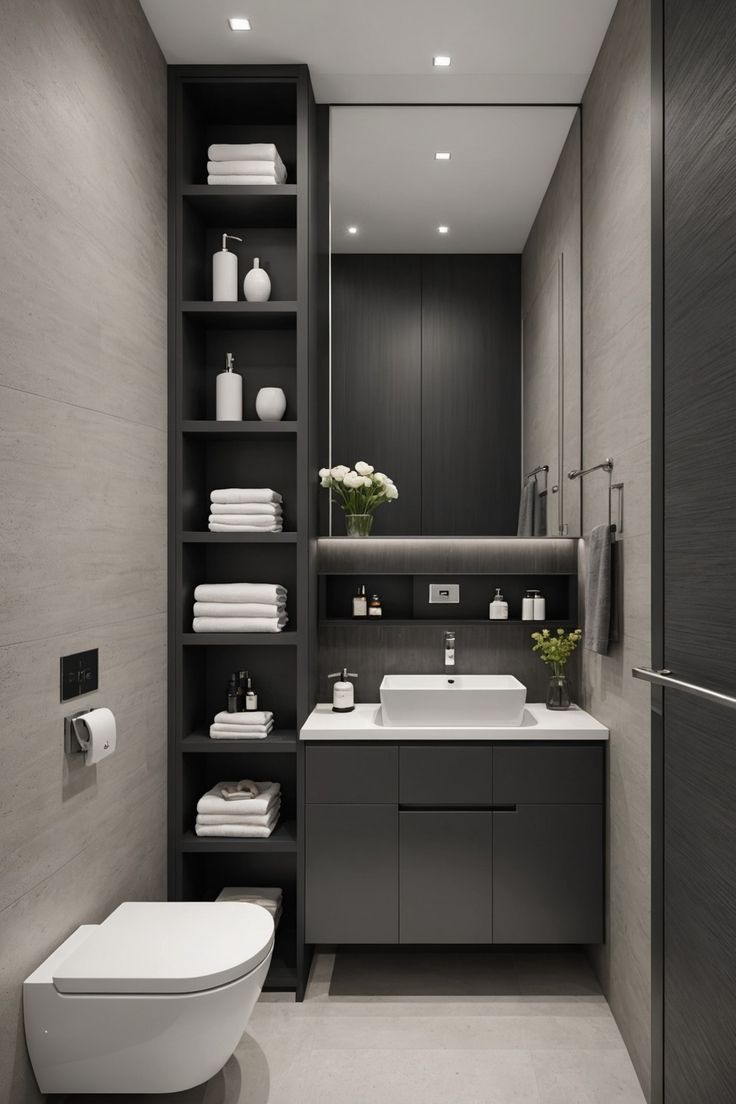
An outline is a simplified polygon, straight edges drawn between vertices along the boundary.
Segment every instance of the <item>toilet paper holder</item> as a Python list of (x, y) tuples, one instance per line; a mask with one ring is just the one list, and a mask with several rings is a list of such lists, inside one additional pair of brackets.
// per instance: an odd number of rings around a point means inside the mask
[(78, 720), (87, 714), (93, 712), (93, 708), (86, 708), (64, 718), (64, 749), (66, 754), (84, 754), (88, 751), (89, 739), (85, 736), (81, 735), (77, 726)]

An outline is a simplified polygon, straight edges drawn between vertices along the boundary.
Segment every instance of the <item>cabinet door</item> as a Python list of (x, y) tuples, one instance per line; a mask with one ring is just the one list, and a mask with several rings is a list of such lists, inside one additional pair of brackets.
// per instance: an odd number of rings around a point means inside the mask
[(603, 809), (601, 805), (518, 805), (515, 811), (493, 812), (493, 938), (495, 943), (600, 943), (603, 938)]
[(306, 941), (312, 943), (396, 943), (398, 939), (398, 811), (396, 805), (364, 804), (307, 804), (306, 809)]
[(489, 943), (491, 939), (491, 908), (492, 812), (454, 811), (400, 811), (400, 942), (405, 943)]

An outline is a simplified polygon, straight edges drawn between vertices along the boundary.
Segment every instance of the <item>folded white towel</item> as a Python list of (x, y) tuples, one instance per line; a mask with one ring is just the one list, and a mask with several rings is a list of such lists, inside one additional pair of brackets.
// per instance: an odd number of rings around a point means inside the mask
[(257, 740), (264, 739), (269, 735), (273, 728), (273, 724), (266, 726), (251, 726), (240, 728), (232, 725), (224, 726), (218, 726), (214, 725), (210, 726), (209, 735), (212, 740)]
[(274, 175), (280, 184), (286, 181), (286, 169), (281, 161), (228, 160), (230, 161), (208, 161), (207, 168), (208, 175), (244, 176)]
[(197, 836), (204, 837), (264, 838), (270, 837), (278, 821), (278, 816), (266, 826), (254, 825), (245, 825), (241, 826), (233, 825), (195, 825), (195, 832)]
[(282, 526), (282, 522), (281, 518), (270, 514), (260, 514), (250, 513), (246, 514), (209, 515), (209, 523), (227, 526), (248, 526), (267, 529)]
[(197, 812), (203, 814), (232, 814), (234, 804), (241, 808), (247, 803), (249, 813), (264, 813), (268, 811), (281, 792), (281, 786), (279, 782), (266, 781), (257, 783), (260, 796), (235, 803), (225, 800), (221, 795), (222, 787), (237, 787), (237, 781), (224, 781), (215, 785), (200, 798), (197, 805)]
[(208, 160), (222, 162), (234, 160), (274, 161), (282, 162), (275, 143), (249, 143), (241, 144), (215, 143), (208, 146)]
[(193, 633), (225, 633), (229, 632), (238, 633), (269, 633), (281, 632), (289, 620), (286, 615), (276, 618), (224, 618), (194, 617), (193, 622)]
[(233, 534), (242, 532), (259, 533), (263, 534), (283, 532), (283, 527), (280, 523), (266, 529), (262, 526), (245, 524), (235, 525), (226, 525), (211, 521), (209, 524), (209, 531), (214, 532), (229, 533)]
[(282, 505), (278, 503), (264, 502), (240, 502), (222, 503), (212, 502), (210, 508), (210, 515), (226, 515), (230, 514), (243, 515), (264, 515), (269, 514), (279, 519), (282, 515)]
[(211, 492), (210, 498), (212, 503), (228, 504), (245, 502), (252, 503), (274, 503), (281, 504), (283, 500), (281, 494), (269, 488), (226, 488), (224, 489), (216, 489)]
[(207, 184), (211, 186), (274, 186), (281, 183), (280, 179), (274, 174), (265, 174), (261, 175), (208, 175)]
[(240, 726), (249, 725), (265, 725), (273, 720), (273, 711), (253, 710), (251, 711), (240, 711), (233, 713), (225, 711), (218, 712), (215, 716), (213, 721), (214, 725), (232, 724)]
[(282, 604), (287, 596), (287, 590), (279, 584), (261, 583), (214, 583), (197, 585), (194, 594), (195, 601), (210, 602), (229, 602), (244, 603), (248, 602)]
[(285, 612), (285, 602), (275, 603), (194, 602), (193, 615), (197, 617), (265, 617), (270, 618), (279, 616)]
[(196, 820), (197, 824), (204, 825), (222, 825), (226, 824), (245, 825), (265, 825), (274, 820), (279, 812), (281, 803), (278, 799), (266, 814), (243, 813), (233, 817), (225, 814), (198, 814)]

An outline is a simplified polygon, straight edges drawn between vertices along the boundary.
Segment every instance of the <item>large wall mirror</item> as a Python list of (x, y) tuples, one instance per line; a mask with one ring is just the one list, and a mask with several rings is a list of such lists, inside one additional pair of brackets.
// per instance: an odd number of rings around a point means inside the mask
[[(374, 535), (481, 536), (577, 536), (580, 531), (580, 487), (564, 476), (581, 462), (581, 306), (580, 122), (578, 109), (547, 106), (349, 106), (330, 109), (331, 310), (329, 466), (365, 460), (394, 478), (401, 497), (376, 512)], [(340, 512), (334, 504), (324, 529), (339, 536), (345, 531)]]

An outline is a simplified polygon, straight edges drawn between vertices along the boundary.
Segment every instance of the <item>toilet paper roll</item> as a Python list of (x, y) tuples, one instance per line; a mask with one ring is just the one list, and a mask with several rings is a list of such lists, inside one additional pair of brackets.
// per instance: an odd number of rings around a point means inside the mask
[(113, 753), (116, 747), (116, 723), (114, 715), (110, 709), (103, 707), (94, 709), (77, 720), (78, 731), (85, 745), (85, 765), (94, 765)]

